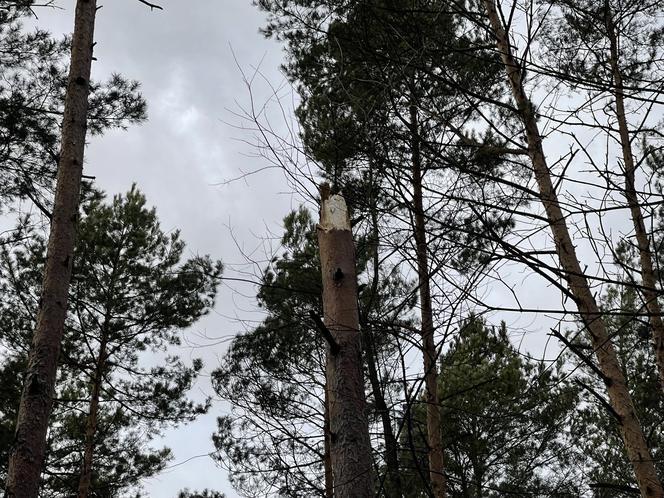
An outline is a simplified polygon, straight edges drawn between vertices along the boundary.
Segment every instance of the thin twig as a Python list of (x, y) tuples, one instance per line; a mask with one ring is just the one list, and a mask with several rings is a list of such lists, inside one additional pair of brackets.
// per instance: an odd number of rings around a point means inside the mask
[(156, 9), (161, 10), (164, 8), (156, 4), (154, 4), (145, 0), (138, 0), (139, 2), (144, 4), (148, 6), (152, 10)]

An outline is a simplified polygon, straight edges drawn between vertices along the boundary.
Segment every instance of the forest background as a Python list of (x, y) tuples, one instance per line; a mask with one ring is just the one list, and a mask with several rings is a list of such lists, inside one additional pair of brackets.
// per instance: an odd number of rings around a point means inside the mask
[[(281, 234), (278, 220), (261, 213), (259, 206), (269, 207), (270, 216), (277, 211), (275, 206), (284, 206), (277, 219), (303, 201), (311, 203), (316, 193), (312, 183), (306, 184), (310, 196), (293, 195), (293, 183), (283, 182), (283, 193), (274, 196), (275, 178), (283, 179), (278, 170), (262, 169), (267, 164), (252, 148), (253, 137), (242, 114), (251, 97), (260, 110), (264, 101), (270, 102), (268, 113), (257, 116), (261, 123), (277, 127), (272, 138), (290, 136), (292, 122), (291, 107), (296, 104), (290, 85), (282, 85), (283, 75), (271, 72), (273, 61), (283, 62), (279, 47), (256, 36), (256, 46), (266, 47), (267, 52), (252, 64), (255, 46), (246, 42), (246, 29), (239, 34), (241, 50), (221, 50), (206, 38), (219, 27), (195, 30), (201, 42), (185, 42), (192, 26), (209, 26), (209, 16), (200, 15), (190, 21), (162, 25), (159, 38), (152, 27), (138, 30), (151, 36), (138, 40), (125, 35), (131, 24), (121, 31), (110, 27), (120, 25), (124, 10), (113, 4), (119, 17), (99, 15), (96, 75), (103, 76), (107, 66), (141, 82), (149, 106), (149, 123), (127, 133), (110, 132), (102, 140), (92, 139), (86, 174), (95, 176), (100, 187), (111, 193), (126, 191), (135, 180), (148, 197), (148, 204), (156, 204), (164, 228), (182, 228), (190, 255), (209, 253), (224, 260), (226, 267), (225, 279), (230, 298), (221, 294), (214, 314), (195, 326), (186, 343), (189, 357), (203, 356), (210, 369), (218, 364), (226, 342), (236, 331), (251, 329), (262, 315), (253, 313), (250, 297), (253, 291), (240, 283), (243, 279), (256, 280), (278, 244)], [(553, 285), (543, 285), (517, 264), (501, 263), (500, 280), (473, 289), (471, 293), (484, 304), (512, 308), (512, 312), (486, 315), (491, 324), (498, 325), (503, 318), (507, 326), (497, 329), (517, 343), (521, 353), (549, 359), (557, 356), (558, 348), (546, 333), (549, 326), (557, 324), (556, 312), (536, 314), (518, 314), (519, 309), (554, 309), (567, 304)], [(582, 264), (589, 261), (592, 273), (615, 248), (597, 248), (590, 244), (579, 243), (579, 254)], [(438, 315), (449, 332), (459, 329), (465, 316), (475, 308), (471, 299), (452, 313)], [(55, 33), (68, 31), (67, 24), (71, 19), (64, 10), (40, 14), (40, 21)], [(178, 13), (183, 16), (198, 10), (177, 11), (177, 7), (165, 4), (166, 13), (141, 13), (140, 22), (159, 24), (162, 16)], [(211, 476), (213, 472), (201, 472), (200, 459), (190, 460), (183, 455), (184, 463), (173, 468), (172, 475), (196, 460), (195, 487), (208, 486), (199, 475)], [(128, 60), (128, 53), (137, 54), (137, 46), (164, 57), (150, 57), (150, 63)], [(333, 185), (350, 181), (342, 178), (345, 172), (327, 169)], [(417, 358), (413, 355), (404, 357), (406, 369), (417, 370)], [(327, 168), (336, 164), (327, 154), (324, 148), (317, 151)], [(570, 185), (568, 200), (585, 191), (578, 183)], [(316, 143), (316, 113), (314, 109), (309, 146)], [(246, 12), (260, 26), (266, 25), (259, 13), (248, 8)], [(182, 176), (171, 175), (170, 164), (182, 163)], [(591, 156), (602, 151), (602, 144), (595, 142), (586, 151)], [(129, 169), (129, 185), (117, 181), (123, 177), (120, 165)], [(232, 147), (218, 137), (226, 133), (238, 141)], [(630, 231), (627, 224), (609, 225), (617, 233)], [(212, 409), (207, 419), (214, 418), (225, 409), (223, 404)], [(527, 240), (535, 246), (547, 237), (534, 235)], [(219, 109), (222, 95), (230, 95), (233, 101)], [(546, 144), (565, 157), (554, 138)], [(595, 228), (578, 225), (576, 235)], [(219, 61), (219, 75), (215, 77), (212, 61)], [(404, 322), (397, 326), (407, 332), (412, 323)], [(232, 8), (224, 11), (224, 21), (228, 22), (228, 12), (241, 12)], [(583, 167), (569, 161), (575, 174)], [(191, 442), (193, 431), (189, 429), (183, 439)], [(113, 33), (104, 38), (104, 22)], [(240, 26), (240, 20), (231, 15), (232, 26)], [(188, 46), (187, 55), (171, 57)], [(574, 321), (568, 321), (558, 331), (574, 326)], [(251, 156), (236, 160), (235, 151)], [(199, 440), (209, 440), (209, 427)], [(445, 299), (444, 282), (437, 292)], [(173, 433), (166, 443), (177, 448), (169, 439), (181, 437)], [(107, 54), (103, 51), (104, 44), (114, 47)], [(207, 387), (203, 381), (198, 386), (202, 394)], [(209, 486), (220, 489), (216, 478)], [(235, 176), (242, 181), (224, 182)], [(187, 486), (180, 477), (177, 487)], [(228, 170), (219, 164), (233, 163)], [(534, 253), (545, 258), (551, 253)], [(167, 128), (160, 118), (169, 119)], [(592, 174), (582, 177), (593, 181)], [(465, 261), (451, 261), (458, 266)], [(245, 175), (260, 170), (258, 175)], [(210, 12), (219, 10), (211, 5)]]

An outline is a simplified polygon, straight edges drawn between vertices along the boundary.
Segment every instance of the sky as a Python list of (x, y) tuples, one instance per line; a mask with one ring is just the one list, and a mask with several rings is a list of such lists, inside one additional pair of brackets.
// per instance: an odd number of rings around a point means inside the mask
[[(247, 0), (161, 0), (164, 11), (151, 10), (136, 0), (99, 1), (93, 79), (102, 80), (115, 72), (139, 81), (148, 104), (148, 121), (142, 125), (89, 138), (85, 174), (95, 176), (97, 184), (110, 195), (127, 191), (135, 182), (156, 208), (164, 231), (180, 229), (190, 255), (207, 254), (224, 261), (227, 276), (238, 275), (237, 271), (257, 271), (271, 242), (264, 238), (280, 234), (281, 219), (302, 200), (293, 193), (279, 170), (265, 169), (271, 165), (256, 153), (251, 132), (245, 130), (247, 123), (238, 116), (251, 100), (242, 73), (250, 77), (259, 69), (253, 88), (255, 102), (263, 103), (271, 98), (272, 90), (285, 82), (278, 68), (284, 56), (278, 43), (264, 39), (258, 30), (266, 22), (263, 14)], [(174, 451), (173, 468), (146, 483), (147, 495), (157, 498), (175, 497), (178, 490), (209, 488), (225, 492), (229, 498), (236, 497), (224, 473), (207, 457), (192, 458), (213, 451), (211, 437), (217, 416), (229, 408), (216, 402), (210, 413), (183, 429), (167, 432), (163, 443)], [(242, 321), (251, 316), (253, 287), (234, 284), (222, 286), (213, 312), (187, 332), (189, 339), (181, 353), (185, 357), (203, 357), (208, 372), (216, 366), (229, 338), (246, 327)], [(72, 32), (75, 0), (58, 0), (56, 9), (38, 8), (36, 24), (57, 35)], [(212, 394), (207, 378), (198, 383), (195, 395)], [(248, 172), (261, 170), (256, 174), (231, 182), (227, 182)], [(245, 255), (257, 261), (245, 268)], [(289, 96), (290, 88), (282, 86), (282, 94)]]

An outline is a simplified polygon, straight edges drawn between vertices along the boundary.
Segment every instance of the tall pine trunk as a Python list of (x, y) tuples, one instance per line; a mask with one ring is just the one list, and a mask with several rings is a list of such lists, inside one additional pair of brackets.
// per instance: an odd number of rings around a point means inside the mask
[(98, 416), (99, 404), (104, 372), (106, 367), (107, 331), (104, 330), (101, 340), (99, 351), (92, 382), (91, 398), (89, 404), (88, 414), (86, 420), (86, 429), (85, 433), (83, 462), (79, 481), (78, 494), (78, 498), (85, 498), (89, 495), (92, 478), (92, 467)]
[[(375, 331), (369, 323), (362, 323), (364, 334), (363, 348), (364, 348), (368, 376), (372, 390), (376, 411), (380, 417), (383, 428), (383, 434), (385, 447), (384, 454), (386, 470), (386, 479), (378, 493), (388, 498), (392, 497), (399, 498), (403, 497), (402, 484), (399, 469), (398, 443), (392, 425), (389, 409), (385, 400), (385, 395), (381, 385), (378, 373), (375, 337)], [(380, 263), (377, 200), (375, 195), (376, 187), (374, 180), (373, 167), (369, 168), (369, 183), (371, 191), (369, 202), (371, 225), (371, 237), (373, 268), (373, 275), (371, 289), (372, 304), (378, 295), (380, 275), (379, 270)], [(371, 310), (367, 309), (367, 319)]]
[(661, 386), (664, 391), (664, 325), (661, 315), (662, 311), (657, 297), (658, 293), (651, 247), (635, 185), (635, 177), (636, 169), (625, 108), (623, 79), (621, 69), (619, 65), (618, 42), (613, 18), (607, 2), (606, 14), (606, 27), (610, 45), (610, 62), (613, 79), (612, 93), (616, 101), (616, 116), (618, 124), (622, 155), (625, 169), (624, 174), (625, 183), (624, 190), (624, 195), (627, 201), (633, 224), (639, 255), (639, 260), (642, 285), (642, 293), (646, 309), (649, 315), (655, 352), (655, 358)]
[(346, 203), (340, 195), (334, 195), (328, 198), (321, 188), (321, 218), (318, 231), (323, 289), (324, 322), (336, 345), (328, 349), (326, 374), (329, 400), (330, 428), (330, 439), (334, 494), (335, 498), (373, 498), (372, 458), (367, 416), (362, 365), (362, 350), (359, 323), (354, 247)]
[(581, 268), (553, 184), (544, 152), (533, 106), (525, 94), (522, 70), (514, 58), (508, 35), (503, 27), (494, 0), (483, 0), (484, 5), (508, 79), (525, 131), (530, 156), (543, 205), (551, 228), (557, 254), (572, 296), (592, 343), (608, 391), (610, 405), (616, 414), (627, 455), (632, 464), (640, 491), (643, 498), (664, 498), (664, 492), (656, 473), (654, 464), (631, 398), (621, 367), (596, 301)]
[(68, 301), (68, 292), (71, 275), (86, 134), (87, 113), (96, 8), (96, 0), (77, 0), (70, 67), (66, 96), (56, 188), (41, 299), (20, 405), (15, 437), (10, 456), (6, 492), (7, 498), (37, 498), (46, 447), (46, 437), (51, 409), (59, 355)]
[(363, 343), (367, 368), (367, 372), (372, 389), (375, 405), (375, 409), (379, 416), (383, 427), (383, 435), (385, 443), (385, 449), (384, 454), (387, 478), (386, 482), (381, 492), (381, 496), (399, 498), (403, 496), (401, 480), (399, 472), (398, 453), (398, 446), (396, 437), (393, 430), (389, 410), (381, 387), (376, 364), (375, 345), (373, 338), (374, 330), (368, 326), (364, 336), (365, 340)]
[(416, 245), (416, 258), (421, 314), (421, 327), (427, 423), (427, 434), (429, 473), (434, 498), (444, 498), (446, 494), (446, 481), (444, 473), (444, 462), (439, 401), (438, 396), (437, 352), (435, 343), (433, 316), (426, 234), (426, 226), (424, 217), (423, 196), (423, 175), (421, 157), (418, 112), (416, 103), (412, 103), (410, 107), (411, 167), (413, 194), (414, 237)]

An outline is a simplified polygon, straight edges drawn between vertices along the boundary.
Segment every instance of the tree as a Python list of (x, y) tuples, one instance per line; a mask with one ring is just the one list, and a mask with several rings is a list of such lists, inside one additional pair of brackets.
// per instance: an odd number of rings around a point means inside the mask
[[(106, 203), (102, 195), (95, 193), (85, 202), (79, 226), (75, 265), (70, 292), (72, 311), (66, 320), (55, 412), (50, 426), (44, 483), (50, 496), (118, 496), (125, 490), (135, 488), (144, 479), (163, 469), (170, 456), (168, 449), (154, 450), (145, 444), (167, 427), (186, 423), (207, 410), (207, 402), (200, 404), (188, 399), (187, 394), (203, 365), (199, 359), (189, 366), (167, 350), (170, 346), (179, 345), (182, 332), (212, 308), (223, 267), (206, 256), (181, 261), (185, 246), (176, 231), (166, 235), (160, 228), (155, 210), (147, 208), (145, 197), (134, 187), (125, 195), (116, 195), (111, 203)], [(0, 338), (17, 362), (25, 359), (38, 301), (41, 270), (45, 263), (46, 246), (43, 238), (33, 232), (24, 242), (16, 244), (11, 251), (5, 247), (1, 255), (3, 292), (7, 297), (1, 308), (3, 320)]]
[[(664, 396), (660, 387), (655, 353), (650, 344), (649, 320), (641, 315), (642, 310), (638, 289), (620, 284), (609, 287), (602, 300), (602, 309), (607, 313), (607, 326), (611, 333), (616, 350), (624, 369), (640, 421), (648, 437), (648, 441), (657, 470), (661, 476), (664, 472), (664, 435), (661, 429), (664, 423)], [(638, 494), (638, 484), (635, 480), (631, 465), (622, 444), (619, 424), (604, 402), (587, 389), (583, 393), (583, 404), (571, 427), (572, 435), (578, 442), (578, 461), (582, 463), (584, 471), (584, 485), (593, 490), (595, 496), (603, 498), (628, 497)], [(576, 381), (596, 391), (601, 391), (601, 382), (589, 367), (570, 354), (571, 358), (581, 365)], [(623, 242), (617, 249), (617, 253), (625, 266), (634, 266), (638, 249)], [(577, 329), (568, 333), (569, 338), (578, 349), (585, 352), (590, 346)]]
[[(467, 137), (462, 131), (479, 107), (457, 88), (493, 95), (501, 85), (495, 77), (498, 65), (482, 63), (471, 42), (442, 2), (417, 2), (405, 8), (400, 2), (380, 1), (346, 3), (293, 1), (259, 3), (271, 15), (266, 34), (285, 40), (288, 52), (287, 75), (296, 82), (302, 101), (297, 110), (305, 151), (319, 163), (323, 174), (348, 200), (355, 211), (376, 212), (376, 207), (367, 206), (367, 199), (351, 195), (368, 176), (379, 194), (370, 198), (387, 199), (384, 225), (391, 234), (400, 233), (380, 241), (384, 246), (396, 239), (393, 246), (418, 274), (424, 385), (428, 395), (430, 478), (435, 496), (443, 496), (445, 488), (436, 385), (438, 348), (437, 330), (441, 329), (441, 320), (434, 315), (448, 312), (446, 306), (437, 307), (432, 295), (435, 284), (452, 278), (451, 263), (459, 256), (458, 246), (465, 243), (466, 254), (492, 251), (485, 224), (500, 233), (510, 229), (509, 213), (503, 217), (490, 209), (470, 210), (465, 204), (481, 197), (485, 207), (493, 189), (476, 177), (470, 180), (460, 168), (475, 166), (486, 175), (498, 171), (501, 165), (499, 143), (494, 143), (494, 153), (480, 162), (478, 151), (493, 140), (487, 135), (484, 145)], [(520, 196), (507, 196), (501, 193), (504, 212), (521, 203)], [(448, 73), (453, 73), (457, 80), (450, 86)], [(469, 141), (473, 146), (461, 153)], [(454, 301), (448, 295), (440, 300)]]
[(24, 389), (22, 393), (15, 438), (10, 457), (6, 493), (11, 498), (33, 498), (37, 496), (39, 485), (39, 477), (46, 447), (46, 437), (66, 313), (69, 284), (73, 259), (76, 220), (78, 212), (79, 195), (86, 135), (89, 86), (94, 40), (93, 34), (97, 6), (95, 0), (85, 1), (79, 0), (76, 5), (75, 24), (63, 124), (56, 191), (40, 309), (28, 363)]
[(329, 417), (330, 451), (335, 496), (342, 498), (362, 497), (369, 498), (373, 495), (372, 462), (363, 373), (361, 337), (359, 318), (355, 250), (347, 205), (341, 195), (330, 195), (329, 184), (323, 184), (321, 191), (321, 211), (320, 222), (317, 227), (323, 292), (324, 331), (328, 342), (326, 365), (326, 407)]
[[(657, 142), (660, 136), (653, 112), (657, 104), (656, 90), (662, 75), (657, 63), (661, 53), (659, 46), (663, 27), (656, 21), (663, 11), (659, 2), (646, 3), (605, 1), (601, 2), (565, 1), (550, 2), (556, 8), (544, 22), (547, 32), (548, 50), (546, 55), (558, 71), (566, 73), (568, 87), (582, 89), (591, 97), (586, 102), (602, 105), (608, 112), (604, 135), (621, 148), (616, 164), (606, 164), (603, 171), (599, 161), (592, 163), (607, 183), (606, 188), (609, 192), (616, 191), (624, 196), (630, 215), (634, 232), (632, 236), (638, 248), (638, 276), (633, 278), (641, 281), (639, 291), (642, 296), (644, 311), (648, 313), (662, 386), (664, 390), (664, 324), (661, 317), (662, 312), (657, 296), (656, 256), (651, 240), (653, 236), (646, 226), (647, 220), (651, 218), (652, 190), (648, 188), (649, 174), (645, 182), (637, 182), (639, 170), (647, 163), (654, 147), (647, 142)], [(623, 178), (622, 186), (613, 179), (617, 173)], [(587, 127), (596, 127), (588, 122)]]
[(664, 491), (654, 467), (647, 442), (628, 389), (622, 367), (614, 349), (599, 307), (580, 264), (555, 187), (543, 148), (535, 107), (526, 94), (524, 83), (524, 75), (522, 63), (516, 60), (509, 34), (494, 0), (483, 0), (484, 11), (504, 65), (506, 74), (524, 131), (541, 200), (551, 229), (563, 277), (567, 285), (566, 293), (575, 303), (592, 342), (595, 353), (609, 396), (611, 405), (619, 419), (625, 448), (632, 462), (641, 493), (645, 497), (663, 497)]
[[(578, 389), (567, 380), (563, 361), (549, 364), (531, 359), (528, 354), (518, 351), (511, 343), (504, 322), (498, 328), (488, 326), (482, 318), (472, 316), (462, 322), (458, 335), (440, 360), (439, 395), (441, 402), (441, 429), (444, 441), (449, 496), (455, 498), (501, 497), (505, 496), (578, 497), (574, 456), (565, 434), (568, 421), (576, 409)], [(409, 467), (405, 476), (407, 497), (427, 496), (414, 467), (412, 452), (403, 449), (403, 465)], [(426, 427), (422, 410), (419, 406), (414, 409), (413, 423), (417, 427), (415, 442), (421, 467), (425, 468)], [(407, 434), (401, 436), (403, 448), (409, 446)]]
[[(28, 6), (32, 3), (22, 1), (17, 6), (15, 2), (0, 2), (0, 60), (0, 203), (13, 208), (13, 201), (26, 198), (32, 200), (49, 217), (52, 206), (53, 186), (58, 162), (60, 139), (60, 122), (63, 110), (67, 80), (66, 61), (71, 49), (71, 39), (56, 40), (45, 30), (27, 31), (21, 23), (23, 17), (30, 14)], [(138, 91), (139, 84), (114, 74), (106, 83), (91, 82), (88, 110), (88, 130), (95, 135), (114, 127), (125, 128), (128, 124), (144, 121), (146, 104)]]
[(10, 456), (6, 492), (9, 497), (26, 498), (36, 498), (38, 491), (40, 474), (45, 452), (48, 421), (52, 406), (58, 359), (63, 335), (74, 252), (75, 233), (86, 138), (91, 68), (93, 57), (95, 16), (97, 11), (97, 0), (78, 0), (76, 6), (75, 21), (64, 111), (55, 196), (51, 220), (47, 259), (43, 279), (42, 294), (18, 415), (15, 437)]
[[(257, 299), (266, 316), (259, 325), (234, 339), (213, 376), (213, 386), (221, 398), (231, 403), (232, 414), (218, 418), (218, 432), (212, 437), (219, 453), (214, 457), (230, 471), (231, 481), (238, 491), (251, 496), (274, 493), (284, 496), (332, 496), (332, 484), (326, 477), (329, 463), (325, 369), (325, 340), (311, 315), (322, 316), (321, 274), (315, 225), (309, 212), (301, 207), (284, 218), (283, 252), (273, 258), (262, 273)], [(399, 389), (391, 371), (399, 360), (394, 357), (396, 335), (403, 332), (398, 323), (413, 310), (413, 298), (404, 306), (403, 294), (412, 295), (411, 287), (385, 265), (372, 266), (376, 248), (374, 241), (356, 232), (357, 262), (360, 281), (359, 303), (366, 375), (370, 380), (368, 388), (369, 421), (379, 419), (381, 429), (372, 441), (374, 448), (397, 452), (396, 442), (390, 442), (394, 408), (390, 399)], [(383, 474), (398, 472), (398, 462), (386, 456), (389, 469), (380, 466), (383, 456), (382, 451), (374, 451), (375, 468), (382, 468), (376, 477), (376, 492), (395, 497), (392, 486), (388, 495)]]
[[(612, 405), (620, 420), (624, 441), (644, 496), (661, 496), (661, 487), (619, 362), (593, 292), (594, 285), (607, 279), (591, 278), (578, 259), (570, 226), (574, 215), (585, 216), (590, 212), (577, 202), (568, 206), (558, 191), (568, 175), (556, 173), (545, 155), (539, 121), (544, 114), (528, 97), (531, 75), (542, 73), (542, 66), (529, 63), (537, 27), (532, 22), (533, 2), (526, 2), (525, 17), (526, 39), (522, 54), (516, 51), (512, 29), (520, 24), (513, 18), (521, 12), (520, 2), (511, 2), (511, 8), (504, 13), (495, 2), (452, 2), (439, 12), (429, 3), (413, 12), (424, 19), (400, 33), (396, 17), (410, 13), (409, 9), (391, 2), (313, 2), (294, 0), (279, 3), (266, 0), (258, 3), (272, 14), (265, 33), (286, 41), (289, 58), (285, 69), (298, 86), (303, 105), (297, 110), (304, 129), (305, 151), (322, 163), (323, 174), (343, 190), (346, 178), (359, 179), (364, 171), (390, 171), (385, 177), (376, 176), (394, 189), (380, 191), (393, 201), (392, 209), (413, 222), (417, 213), (426, 221), (423, 240), (435, 241), (425, 254), (435, 263), (423, 265), (427, 281), (436, 282), (432, 277), (447, 278), (444, 251), (460, 253), (471, 247), (483, 261), (515, 261), (537, 272), (574, 303), (591, 338), (599, 366), (597, 371), (606, 385)], [(470, 68), (451, 64), (452, 58), (438, 48), (436, 34), (427, 29), (426, 14), (434, 13), (432, 24), (438, 26), (438, 33), (463, 33), (466, 44), (448, 43), (490, 69), (501, 63), (510, 96), (502, 94), (499, 84), (486, 93), (475, 84)], [(483, 229), (479, 240), (490, 242), (487, 247), (459, 244), (463, 230), (450, 230), (456, 240), (445, 248), (444, 237), (430, 228), (455, 226), (445, 214), (447, 199), (462, 200), (472, 216), (467, 219), (470, 234), (475, 223)], [(416, 167), (409, 178), (402, 165), (428, 160), (431, 170), (463, 172), (458, 177), (441, 175), (435, 183), (430, 175), (421, 188), (430, 196), (419, 207), (414, 197), (418, 186)], [(438, 97), (453, 88), (459, 100), (449, 99), (462, 123), (487, 128), (488, 141), (476, 140), (445, 113), (429, 111), (447, 100)], [(445, 153), (449, 129), (458, 137), (457, 146), (473, 148), (475, 153)], [(545, 228), (551, 230), (554, 250), (533, 248), (536, 237)], [(526, 221), (512, 241), (504, 239), (515, 215)], [(393, 33), (398, 43), (381, 45), (381, 22), (388, 18), (385, 38)], [(494, 167), (486, 170), (462, 159), (483, 157)], [(519, 210), (524, 200), (536, 200), (543, 209), (543, 215), (534, 209)], [(446, 179), (466, 187), (460, 193), (446, 189)], [(495, 226), (496, 213), (506, 215), (508, 224)], [(486, 196), (487, 188), (494, 184), (500, 195)], [(396, 251), (403, 251), (405, 238), (397, 238)], [(356, 19), (370, 20), (347, 30)], [(459, 19), (450, 23), (444, 14), (450, 13)], [(392, 161), (403, 169), (383, 167)], [(462, 287), (464, 300), (471, 294), (467, 287)], [(405, 54), (406, 64), (393, 63)], [(531, 176), (537, 187), (527, 186)], [(457, 30), (448, 30), (449, 25), (461, 27)], [(436, 411), (435, 403), (429, 403), (432, 412)], [(553, 252), (554, 262), (546, 261)], [(531, 164), (522, 160), (528, 154)], [(498, 50), (486, 51), (492, 45)]]

